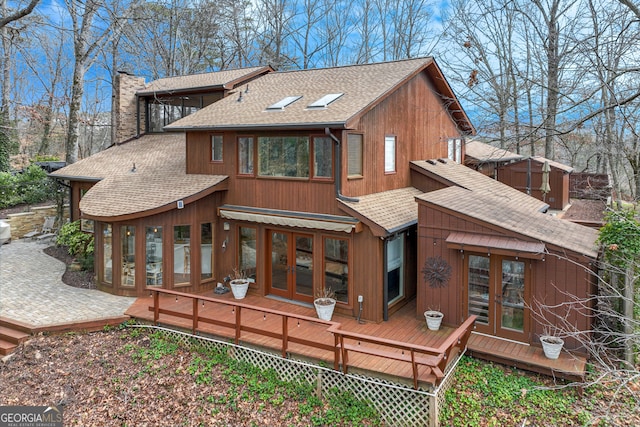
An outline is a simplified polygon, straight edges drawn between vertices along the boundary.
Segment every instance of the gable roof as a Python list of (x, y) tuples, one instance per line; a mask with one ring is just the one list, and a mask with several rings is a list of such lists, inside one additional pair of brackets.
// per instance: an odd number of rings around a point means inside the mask
[(418, 211), (418, 206), (415, 198), (423, 192), (413, 187), (407, 187), (358, 197), (358, 201), (351, 201), (340, 199), (338, 201), (342, 209), (352, 216), (360, 220), (367, 225), (375, 236), (384, 237), (395, 233), (417, 223)]
[(227, 176), (213, 175), (186, 174), (185, 151), (185, 134), (156, 134), (145, 136), (127, 143), (115, 146), (53, 172), (50, 176), (60, 179), (79, 181), (98, 182), (80, 199), (80, 208), (85, 218), (115, 220), (128, 219), (148, 215), (150, 211), (159, 212), (174, 209), (178, 200), (183, 200), (185, 205), (220, 189), (225, 189)]
[(506, 162), (523, 159), (522, 155), (518, 154), (475, 140), (470, 140), (465, 145), (465, 163), (467, 156), (479, 163), (494, 162)]
[(541, 212), (547, 210), (549, 205), (522, 192), (503, 183), (486, 176), (468, 167), (449, 160), (441, 159), (442, 160), (418, 161), (411, 161), (411, 169), (421, 172), (435, 180), (449, 186), (455, 186), (464, 188), (473, 191), (474, 197), (477, 195), (487, 195), (502, 199), (529, 211), (536, 212)]
[[(344, 128), (382, 100), (401, 85), (421, 72), (426, 71), (437, 92), (444, 99), (443, 104), (462, 132), (473, 133), (473, 127), (436, 64), (431, 57), (399, 61), (318, 69), (311, 69), (268, 73), (255, 80), (246, 88), (242, 88), (235, 94), (227, 97), (165, 127), (165, 130), (209, 130), (279, 128), (319, 128), (323, 127)], [(308, 108), (309, 105), (329, 94), (343, 94), (324, 108)], [(275, 104), (287, 97), (301, 97), (281, 109), (269, 111), (267, 107)]]
[(486, 193), (480, 193), (459, 187), (449, 187), (417, 196), (417, 199), (428, 204), (466, 216), (537, 241), (544, 242), (595, 259), (598, 254), (596, 243), (598, 235), (597, 230), (557, 218), (551, 215), (532, 211), (517, 203)]
[(529, 160), (529, 159), (534, 162), (542, 165), (547, 161), (549, 165), (553, 170), (553, 168), (558, 169), (565, 173), (570, 173), (574, 171), (573, 167), (564, 164), (556, 161), (550, 160), (544, 157), (540, 156), (533, 156), (528, 158), (524, 158), (521, 160), (505, 166), (508, 167), (512, 167), (513, 165), (520, 164)]
[(186, 92), (203, 91), (209, 89), (225, 89), (229, 90), (251, 78), (273, 71), (270, 66), (265, 66), (261, 67), (254, 67), (197, 74), (182, 76), (162, 78), (150, 82), (145, 88), (135, 92), (141, 96), (157, 94), (166, 94), (174, 92)]

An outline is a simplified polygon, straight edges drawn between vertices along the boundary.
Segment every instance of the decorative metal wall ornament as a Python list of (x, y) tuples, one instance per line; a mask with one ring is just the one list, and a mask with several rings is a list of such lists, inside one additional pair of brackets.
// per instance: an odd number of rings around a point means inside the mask
[(452, 268), (444, 258), (437, 256), (439, 257), (430, 257), (425, 260), (424, 266), (421, 271), (423, 273), (424, 281), (429, 283), (430, 287), (437, 288), (446, 287), (450, 279), (452, 271)]

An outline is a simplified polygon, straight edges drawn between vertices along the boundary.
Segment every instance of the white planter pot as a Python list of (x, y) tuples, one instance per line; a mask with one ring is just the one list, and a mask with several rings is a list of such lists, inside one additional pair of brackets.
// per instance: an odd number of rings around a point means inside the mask
[(564, 343), (562, 339), (556, 337), (548, 336), (543, 336), (540, 338), (545, 356), (550, 359), (558, 359), (560, 353), (563, 347)]
[(324, 298), (320, 299), (315, 299), (314, 304), (319, 319), (324, 320), (330, 321), (336, 304), (336, 300), (331, 298)]
[(231, 289), (235, 299), (243, 299), (246, 295), (249, 285), (249, 281), (241, 279), (235, 279), (230, 282)]
[(426, 310), (424, 314), (429, 331), (430, 330), (434, 331), (438, 331), (439, 329), (444, 315), (441, 312), (433, 310)]

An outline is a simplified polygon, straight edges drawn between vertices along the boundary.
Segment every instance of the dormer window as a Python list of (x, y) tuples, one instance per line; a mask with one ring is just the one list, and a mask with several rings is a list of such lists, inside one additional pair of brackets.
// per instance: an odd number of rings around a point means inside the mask
[(288, 96), (277, 102), (267, 107), (267, 110), (272, 111), (281, 111), (283, 110), (294, 102), (303, 97), (301, 96)]

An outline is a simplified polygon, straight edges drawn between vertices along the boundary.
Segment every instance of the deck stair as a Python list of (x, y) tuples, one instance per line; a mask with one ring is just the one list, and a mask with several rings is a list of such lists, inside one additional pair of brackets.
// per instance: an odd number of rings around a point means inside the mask
[(18, 346), (29, 338), (32, 335), (27, 331), (25, 331), (23, 326), (14, 324), (5, 320), (0, 320), (0, 355), (5, 356), (13, 353)]

